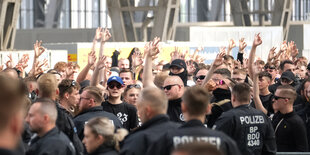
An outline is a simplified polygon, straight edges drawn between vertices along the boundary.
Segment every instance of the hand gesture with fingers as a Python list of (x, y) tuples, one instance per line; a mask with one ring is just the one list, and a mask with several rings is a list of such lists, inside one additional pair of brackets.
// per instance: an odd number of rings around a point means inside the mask
[(96, 67), (99, 71), (100, 70), (106, 67), (105, 64), (106, 60), (106, 56), (102, 56), (98, 58), (100, 59), (97, 61)]
[(215, 67), (217, 67), (221, 65), (221, 63), (222, 65), (224, 60), (223, 59), (224, 55), (225, 57), (225, 52), (220, 52), (216, 57), (216, 58), (213, 63), (212, 65)]
[(255, 47), (261, 45), (262, 44), (262, 40), (260, 36), (260, 33), (256, 34), (255, 35), (253, 43), (253, 47), (254, 45)]
[(90, 51), (92, 52), (88, 53), (88, 65), (92, 66), (93, 64), (94, 66), (94, 62), (95, 63), (97, 58), (95, 54), (95, 51)]
[(42, 45), (41, 47), (42, 41), (39, 42), (38, 39), (34, 45), (34, 53), (35, 59), (36, 59), (45, 52), (45, 49)]
[(111, 37), (111, 35), (108, 29), (106, 28), (105, 28), (101, 35), (101, 42), (105, 42), (109, 40)]
[(239, 41), (239, 51), (242, 52), (243, 52), (247, 45), (245, 41), (244, 42), (245, 38), (241, 38)]
[(96, 30), (94, 38), (94, 40), (98, 40), (102, 38), (101, 37), (102, 31), (101, 33), (102, 29), (101, 27), (98, 27)]

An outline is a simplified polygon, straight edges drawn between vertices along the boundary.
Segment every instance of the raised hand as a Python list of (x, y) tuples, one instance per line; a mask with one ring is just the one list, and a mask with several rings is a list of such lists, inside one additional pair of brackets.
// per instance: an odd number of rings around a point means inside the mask
[(193, 62), (194, 61), (188, 61), (186, 62), (187, 70), (187, 71), (189, 75), (193, 75), (193, 74), (196, 70), (196, 68)]
[(287, 47), (287, 42), (284, 40), (280, 46), (280, 52), (283, 52), (287, 50), (288, 46)]
[(245, 48), (247, 45), (245, 41), (243, 40), (246, 38), (241, 38), (239, 41), (239, 51), (242, 52), (243, 52)]
[(9, 54), (8, 56), (9, 60), (5, 63), (8, 69), (9, 68), (13, 68), (13, 63), (12, 54)]
[(269, 52), (268, 57), (269, 62), (270, 61), (275, 58), (275, 51), (276, 47), (272, 47)]
[(100, 70), (106, 67), (105, 65), (106, 57), (107, 56), (103, 56), (99, 57), (99, 60), (97, 62), (96, 67), (99, 71)]
[(226, 48), (227, 47), (223, 46), (221, 47), (220, 48), (220, 53), (225, 53), (226, 55)]
[(159, 44), (160, 38), (156, 37), (152, 40), (154, 41), (151, 41), (144, 46), (144, 51), (147, 55), (151, 57), (155, 57), (159, 52), (160, 51), (159, 48)]
[(36, 60), (40, 55), (42, 55), (43, 52), (44, 54), (45, 49), (42, 45), (41, 47), (42, 41), (39, 42), (38, 39), (34, 45), (34, 55)]
[(99, 27), (96, 29), (95, 37), (94, 35), (94, 40), (98, 40), (102, 38), (101, 37), (102, 31), (101, 33), (102, 29), (103, 28)]
[(253, 46), (258, 46), (262, 44), (262, 39), (261, 41), (260, 33), (256, 34), (255, 35), (253, 43)]
[(235, 47), (236, 47), (236, 45), (233, 39), (232, 39), (229, 41), (228, 50), (230, 50)]
[(92, 66), (93, 65), (95, 64), (97, 58), (95, 54), (95, 51), (90, 51), (92, 52), (88, 53), (88, 65)]
[(216, 57), (216, 58), (213, 63), (212, 65), (215, 67), (217, 67), (221, 65), (222, 63), (223, 65), (223, 60), (224, 62), (223, 58), (225, 55), (225, 53), (224, 52), (220, 52)]
[(109, 40), (111, 37), (111, 35), (108, 29), (106, 27), (103, 32), (101, 34), (101, 42), (105, 42)]

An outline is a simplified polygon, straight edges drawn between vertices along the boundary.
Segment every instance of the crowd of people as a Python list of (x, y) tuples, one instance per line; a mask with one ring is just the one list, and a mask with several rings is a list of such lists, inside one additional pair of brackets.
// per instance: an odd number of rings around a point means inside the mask
[[(105, 55), (104, 48), (106, 42), (110, 39), (111, 35), (107, 29), (98, 28), (95, 33), (92, 49), (89, 53), (87, 63), (82, 69), (75, 63), (58, 62), (52, 69), (44, 70), (47, 61), (39, 61), (39, 57), (46, 51), (38, 40), (34, 45), (34, 60), (30, 72), (26, 73), (25, 69), (29, 60), (29, 55), (24, 55), (15, 66), (11, 57), (0, 74), (0, 154), (53, 155), (81, 155), (85, 154), (96, 155), (201, 155), (209, 154), (216, 155), (241, 154), (245, 155), (260, 154), (267, 155), (279, 152), (307, 152), (310, 147), (310, 118), (310, 66), (306, 57), (298, 56), (299, 52), (294, 42), (283, 41), (277, 53), (275, 46), (270, 49), (267, 62), (256, 57), (256, 48), (264, 44), (259, 33), (255, 35), (250, 53), (248, 58), (244, 56), (244, 50), (247, 45), (243, 37), (239, 41), (239, 50), (236, 61), (231, 54), (232, 49), (236, 47), (234, 40), (230, 40), (227, 48), (222, 47), (212, 64), (204, 64), (204, 60), (198, 54), (201, 49), (197, 49), (193, 54), (182, 52), (176, 48), (171, 54), (171, 62), (158, 61), (158, 56), (161, 52), (160, 38), (156, 38), (145, 44), (143, 52), (138, 48), (133, 48), (128, 57), (119, 59), (120, 51), (115, 51), (111, 57)], [(95, 48), (98, 41), (100, 43), (99, 56), (96, 56)]]

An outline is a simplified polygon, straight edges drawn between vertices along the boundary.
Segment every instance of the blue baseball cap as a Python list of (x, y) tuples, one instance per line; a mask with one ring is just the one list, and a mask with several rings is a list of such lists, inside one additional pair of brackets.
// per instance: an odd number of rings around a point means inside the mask
[(108, 80), (107, 84), (108, 84), (113, 81), (120, 83), (122, 85), (124, 85), (123, 80), (118, 76), (111, 76)]

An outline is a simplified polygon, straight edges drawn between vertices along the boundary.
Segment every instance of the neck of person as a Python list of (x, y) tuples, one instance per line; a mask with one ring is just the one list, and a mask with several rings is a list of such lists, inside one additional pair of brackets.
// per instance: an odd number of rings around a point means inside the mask
[(192, 116), (184, 114), (185, 117), (187, 122), (191, 120), (198, 120), (204, 124), (205, 122), (205, 117), (206, 119), (205, 115)]
[(232, 104), (233, 108), (235, 108), (242, 105), (248, 105), (249, 103), (250, 102), (245, 102), (233, 101)]
[(43, 127), (41, 131), (37, 133), (39, 137), (42, 137), (47, 133), (54, 128), (55, 128), (56, 124), (55, 126), (55, 122), (54, 124), (51, 123), (47, 124), (44, 128)]
[(114, 97), (110, 96), (108, 99), (108, 102), (112, 104), (121, 104), (122, 102), (120, 95), (119, 97)]
[(15, 135), (11, 132), (10, 131), (8, 127), (7, 129), (3, 129), (0, 134), (0, 148), (10, 150), (12, 150), (16, 149), (17, 144), (18, 140), (19, 138), (20, 140), (20, 136), (17, 136)]
[(270, 94), (270, 92), (267, 86), (266, 88), (265, 88), (261, 90), (259, 90), (259, 95), (265, 96), (269, 94)]
[[(282, 112), (281, 113), (281, 114), (285, 114), (293, 112), (293, 107), (294, 106), (290, 105), (278, 111)], [(292, 102), (292, 104), (293, 104), (293, 103)]]
[(66, 99), (62, 99), (58, 102), (60, 102), (60, 105), (68, 111), (70, 112), (71, 111), (70, 108), (71, 108), (67, 101), (64, 100)]

